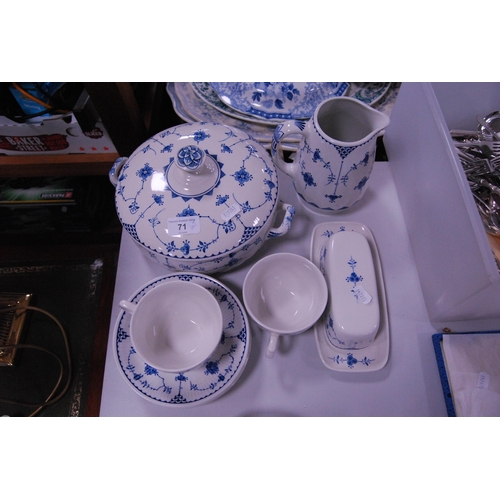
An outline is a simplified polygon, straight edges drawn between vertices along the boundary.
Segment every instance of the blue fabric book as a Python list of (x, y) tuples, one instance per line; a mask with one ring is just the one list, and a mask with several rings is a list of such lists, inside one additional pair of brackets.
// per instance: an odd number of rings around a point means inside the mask
[[(496, 416), (499, 411), (499, 397), (498, 390), (499, 370), (497, 362), (500, 356), (500, 340), (489, 336), (491, 334), (500, 334), (499, 330), (486, 332), (438, 333), (432, 335), (432, 339), (448, 416)], [(458, 338), (462, 336), (477, 336), (473, 339)], [(446, 336), (450, 337), (444, 342)], [(488, 337), (484, 337), (485, 333)]]

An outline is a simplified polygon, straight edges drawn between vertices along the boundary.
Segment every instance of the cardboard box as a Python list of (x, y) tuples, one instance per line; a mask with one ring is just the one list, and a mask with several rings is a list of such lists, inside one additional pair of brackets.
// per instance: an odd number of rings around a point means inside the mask
[(75, 203), (75, 191), (74, 187), (75, 179), (68, 177), (47, 177), (35, 178), (23, 177), (21, 178), (7, 178), (0, 179), (0, 206), (28, 206), (48, 204), (57, 204), (66, 205)]
[(93, 131), (84, 133), (73, 114), (63, 116), (52, 117), (28, 123), (20, 124), (2, 116), (0, 122), (0, 155), (31, 155), (80, 153), (88, 154), (117, 152), (102, 123), (98, 121)]

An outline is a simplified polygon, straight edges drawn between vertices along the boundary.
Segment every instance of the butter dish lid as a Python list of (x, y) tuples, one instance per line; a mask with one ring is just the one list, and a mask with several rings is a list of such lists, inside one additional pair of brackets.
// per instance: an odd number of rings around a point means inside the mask
[(360, 341), (373, 339), (378, 331), (380, 322), (380, 310), (376, 278), (372, 254), (368, 241), (362, 234), (352, 231), (341, 231), (332, 236), (327, 254), (326, 269), (330, 294), (331, 311), (336, 334), (339, 339)]

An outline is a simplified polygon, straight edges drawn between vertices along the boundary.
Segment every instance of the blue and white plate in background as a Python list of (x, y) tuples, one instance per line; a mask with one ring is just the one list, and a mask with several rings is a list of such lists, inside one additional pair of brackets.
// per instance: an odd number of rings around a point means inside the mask
[(198, 97), (212, 107), (225, 115), (229, 116), (241, 121), (248, 122), (271, 127), (283, 122), (283, 119), (268, 119), (263, 117), (245, 114), (226, 105), (219, 97), (210, 83), (204, 82), (192, 82), (191, 84), (195, 93), (196, 93)]
[(356, 99), (372, 107), (382, 99), (388, 92), (392, 83), (365, 82), (367, 83), (351, 83), (347, 95)]
[[(199, 96), (191, 83), (183, 82), (171, 82), (167, 84), (167, 92), (171, 98), (174, 110), (179, 117), (187, 122), (191, 122), (195, 121), (202, 122), (222, 123), (237, 128), (246, 132), (265, 147), (270, 149), (273, 136), (277, 124), (273, 122), (257, 122), (245, 120), (228, 115)], [(283, 149), (289, 151), (296, 151), (300, 141), (300, 136), (297, 135), (288, 137), (287, 142), (283, 144)]]
[(211, 82), (211, 86), (225, 105), (247, 115), (272, 120), (307, 119), (311, 117), (320, 102), (331, 97), (344, 95), (349, 87), (349, 83), (343, 82), (303, 82), (299, 83), (283, 82)]

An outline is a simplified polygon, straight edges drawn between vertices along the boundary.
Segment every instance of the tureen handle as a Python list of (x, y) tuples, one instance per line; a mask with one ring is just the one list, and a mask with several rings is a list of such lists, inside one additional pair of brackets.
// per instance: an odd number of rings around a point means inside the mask
[(272, 227), (266, 236), (266, 239), (283, 236), (285, 234), (290, 230), (291, 224), (295, 214), (295, 209), (292, 205), (281, 202), (279, 202), (278, 211), (284, 211), (284, 216), (280, 226), (276, 228)]
[(128, 157), (119, 157), (114, 163), (108, 175), (110, 182), (116, 187), (121, 169), (128, 159)]

